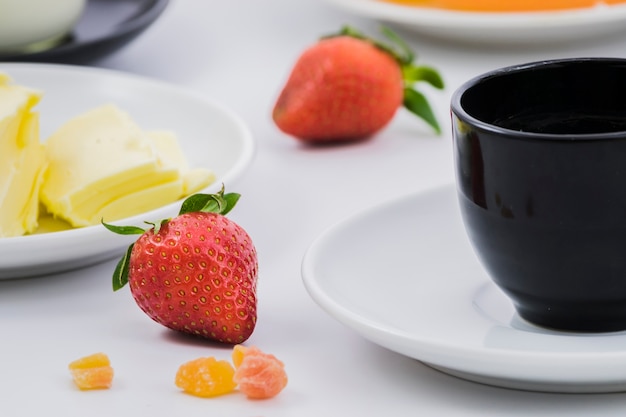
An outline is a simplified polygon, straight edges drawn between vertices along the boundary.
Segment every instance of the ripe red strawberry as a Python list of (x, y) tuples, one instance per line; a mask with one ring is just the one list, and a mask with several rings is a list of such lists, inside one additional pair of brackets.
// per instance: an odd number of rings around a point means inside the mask
[(130, 246), (126, 254), (119, 262), (113, 276), (113, 289), (118, 290), (128, 282), (133, 297), (140, 308), (155, 321), (171, 329), (230, 344), (240, 343), (248, 339), (254, 330), (257, 318), (256, 288), (258, 268), (257, 253), (250, 237), (245, 230), (224, 216), (232, 208), (239, 198), (238, 194), (224, 194), (223, 189), (217, 194), (196, 194), (185, 200), (177, 217), (157, 223), (147, 231), (133, 226), (116, 226), (103, 223), (109, 230), (122, 234), (141, 234), (137, 241)]
[(382, 32), (394, 45), (387, 45), (368, 38), (350, 27), (346, 27), (338, 34), (323, 38), (303, 53), (297, 61), (273, 109), (273, 120), (282, 131), (308, 143), (323, 143), (358, 140), (371, 136), (389, 123), (401, 105), (428, 123), (439, 134), (440, 127), (425, 96), (413, 88), (413, 83), (424, 81), (437, 88), (443, 88), (443, 82), (438, 72), (431, 67), (414, 65), (415, 54), (400, 38), (387, 28), (383, 28)]

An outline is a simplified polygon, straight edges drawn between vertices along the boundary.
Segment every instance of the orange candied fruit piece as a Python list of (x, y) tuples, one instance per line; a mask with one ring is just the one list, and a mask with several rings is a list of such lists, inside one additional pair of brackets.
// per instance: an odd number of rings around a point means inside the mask
[(248, 350), (248, 348), (242, 345), (238, 344), (233, 347), (232, 356), (231, 354), (233, 364), (236, 370), (241, 364), (245, 355), (245, 354)]
[(111, 366), (110, 361), (107, 355), (103, 353), (97, 353), (83, 357), (74, 361), (69, 364), (69, 369), (72, 375), (74, 381), (80, 390), (102, 389), (107, 389), (111, 387), (114, 374), (113, 368)]
[(176, 386), (180, 388), (185, 392), (192, 395), (200, 397), (212, 397), (225, 394), (234, 390), (236, 385), (233, 379), (234, 373), (234, 369), (230, 363), (223, 360), (217, 360), (213, 357), (203, 357), (185, 363), (179, 367), (175, 380)]
[(264, 399), (273, 397), (280, 393), (287, 384), (288, 380), (287, 375), (284, 368), (284, 364), (273, 355), (265, 353), (253, 346), (247, 347), (236, 345), (233, 350), (232, 359), (236, 369), (234, 376), (234, 380), (239, 386), (239, 390), (249, 398), (256, 399)]

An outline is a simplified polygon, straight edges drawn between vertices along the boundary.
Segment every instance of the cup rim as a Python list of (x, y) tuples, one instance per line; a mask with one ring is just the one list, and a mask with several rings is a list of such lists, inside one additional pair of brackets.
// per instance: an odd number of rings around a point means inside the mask
[(543, 68), (552, 66), (567, 65), (582, 63), (596, 62), (610, 64), (621, 64), (626, 66), (626, 58), (610, 57), (578, 57), (574, 58), (547, 59), (512, 65), (492, 70), (471, 78), (460, 85), (452, 94), (450, 107), (451, 113), (462, 121), (481, 131), (500, 134), (512, 138), (530, 140), (539, 140), (570, 141), (574, 138), (578, 141), (585, 140), (610, 140), (623, 139), (626, 135), (626, 130), (600, 133), (569, 133), (565, 134), (547, 133), (542, 133), (514, 130), (492, 124), (481, 120), (469, 114), (461, 104), (462, 97), (469, 89), (492, 78), (504, 76), (511, 73), (515, 73), (537, 68)]

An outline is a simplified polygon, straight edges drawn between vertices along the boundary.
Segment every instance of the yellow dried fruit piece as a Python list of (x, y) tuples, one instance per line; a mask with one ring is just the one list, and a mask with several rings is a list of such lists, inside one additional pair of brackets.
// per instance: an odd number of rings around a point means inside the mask
[(175, 384), (185, 392), (192, 395), (200, 397), (212, 397), (225, 394), (231, 392), (235, 389), (236, 385), (233, 379), (235, 371), (232, 365), (228, 362), (224, 360), (217, 360), (213, 357), (203, 357), (185, 363), (179, 367), (176, 375)]
[(235, 369), (239, 367), (243, 361), (245, 355), (248, 348), (242, 345), (236, 345), (233, 347), (232, 356), (231, 354), (233, 364), (235, 368)]
[(83, 357), (74, 361), (69, 364), (69, 369), (72, 375), (74, 381), (80, 390), (102, 389), (107, 389), (111, 387), (114, 374), (113, 368), (111, 367), (109, 357), (103, 353), (96, 353), (91, 355)]

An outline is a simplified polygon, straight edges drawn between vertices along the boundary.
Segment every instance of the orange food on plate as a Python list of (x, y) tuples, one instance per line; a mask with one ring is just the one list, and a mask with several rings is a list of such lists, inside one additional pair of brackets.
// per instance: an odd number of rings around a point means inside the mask
[(626, 0), (518, 0), (382, 0), (384, 1), (404, 5), (439, 8), (452, 10), (482, 12), (520, 12), (543, 11), (572, 9), (583, 8), (589, 8), (601, 3), (611, 4), (626, 3)]
[(110, 361), (107, 355), (103, 353), (97, 353), (83, 357), (74, 361), (69, 364), (69, 369), (72, 375), (74, 381), (80, 390), (107, 389), (111, 387), (114, 374), (113, 368), (111, 366)]
[(236, 345), (233, 350), (232, 357), (233, 362), (236, 368), (234, 378), (235, 383), (239, 384), (239, 390), (249, 398), (254, 399), (264, 399), (273, 397), (280, 393), (287, 384), (288, 380), (287, 375), (284, 368), (284, 364), (273, 355), (265, 353), (253, 346), (249, 347), (244, 347), (240, 345)]

